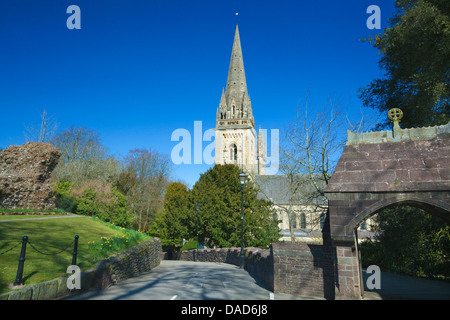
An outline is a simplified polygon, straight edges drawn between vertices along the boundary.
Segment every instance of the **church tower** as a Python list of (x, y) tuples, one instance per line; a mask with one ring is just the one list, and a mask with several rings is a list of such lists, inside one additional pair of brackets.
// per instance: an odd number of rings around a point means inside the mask
[(236, 28), (226, 86), (222, 93), (216, 116), (215, 149), (215, 164), (233, 164), (237, 165), (247, 173), (253, 175), (265, 175), (266, 147), (263, 133), (259, 127), (258, 135), (256, 135), (255, 122), (253, 115), (250, 98), (248, 93), (244, 67), (243, 58), (238, 26), (236, 24)]

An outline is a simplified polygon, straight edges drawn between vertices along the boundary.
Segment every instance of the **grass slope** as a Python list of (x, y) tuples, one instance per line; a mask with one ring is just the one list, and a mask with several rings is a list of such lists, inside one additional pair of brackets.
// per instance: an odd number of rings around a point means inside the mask
[[(21, 242), (23, 236), (27, 235), (31, 244), (27, 245), (23, 279), (25, 285), (51, 280), (61, 276), (69, 276), (66, 272), (67, 268), (72, 263), (73, 240), (75, 235), (79, 235), (78, 254), (77, 264), (82, 271), (92, 268), (100, 260), (137, 243), (150, 238), (144, 234), (103, 223), (97, 219), (89, 217), (72, 217), (54, 219), (22, 220), (0, 222), (0, 294), (9, 291), (8, 285), (14, 283), (22, 244), (5, 253), (8, 249)], [(40, 251), (49, 255), (38, 253), (31, 245)], [(53, 254), (67, 248), (64, 252), (55, 255)]]

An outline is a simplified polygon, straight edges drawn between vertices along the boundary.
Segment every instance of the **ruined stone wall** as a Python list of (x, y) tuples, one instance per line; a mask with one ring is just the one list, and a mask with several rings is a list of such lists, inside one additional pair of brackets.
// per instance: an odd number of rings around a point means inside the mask
[(55, 208), (55, 198), (52, 192), (52, 188), (49, 183), (49, 178), (51, 173), (57, 164), (61, 154), (56, 148), (49, 144), (45, 143), (27, 143), (21, 146), (11, 146), (0, 152), (0, 206), (13, 209), (18, 208), (45, 209), (51, 209)]

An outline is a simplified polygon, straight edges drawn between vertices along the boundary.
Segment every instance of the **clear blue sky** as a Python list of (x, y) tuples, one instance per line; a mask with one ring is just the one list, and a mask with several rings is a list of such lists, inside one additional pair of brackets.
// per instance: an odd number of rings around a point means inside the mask
[[(378, 52), (368, 43), (358, 41), (364, 37), (382, 32), (393, 12), (395, 1), (367, 0), (317, 1), (277, 0), (51, 0), (2, 0), (0, 4), (0, 147), (24, 144), (24, 125), (37, 123), (44, 108), (58, 120), (61, 131), (71, 125), (84, 127), (98, 131), (104, 144), (114, 156), (125, 155), (131, 148), (150, 148), (169, 155), (176, 142), (171, 141), (171, 133), (178, 128), (188, 129), (193, 136), (194, 121), (203, 121), (203, 131), (215, 127), (215, 115), (226, 80), (236, 22), (239, 26), (246, 74), (256, 125), (268, 129), (282, 129), (295, 115), (295, 110), (304, 99), (309, 87), (311, 102), (318, 107), (326, 103), (329, 95), (340, 97), (342, 103), (356, 110), (361, 106), (356, 91), (379, 75)], [(172, 177), (192, 185), (210, 165), (177, 165)], [(68, 30), (66, 8), (73, 3), (81, 8), (81, 30)], [(366, 26), (368, 5), (378, 5), (381, 10), (381, 30), (369, 30)]]

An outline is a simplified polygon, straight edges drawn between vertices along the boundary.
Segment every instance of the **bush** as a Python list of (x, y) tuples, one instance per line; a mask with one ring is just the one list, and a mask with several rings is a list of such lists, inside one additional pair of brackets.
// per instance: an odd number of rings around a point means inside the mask
[(62, 210), (65, 212), (75, 213), (77, 209), (77, 199), (74, 197), (67, 195), (63, 195), (56, 198), (56, 206), (57, 208)]
[(119, 226), (127, 228), (132, 225), (134, 218), (133, 214), (129, 211), (126, 197), (110, 184), (91, 180), (71, 188), (68, 195), (64, 195), (60, 197), (61, 204), (68, 207), (72, 205), (74, 209), (74, 213), (82, 215), (93, 216), (97, 217), (106, 222), (114, 223)]
[(65, 212), (69, 212), (73, 213), (76, 211), (77, 203), (76, 198), (70, 195), (69, 194), (73, 184), (67, 181), (61, 179), (56, 182), (52, 184), (53, 192), (56, 197), (55, 203), (57, 208), (62, 210)]

